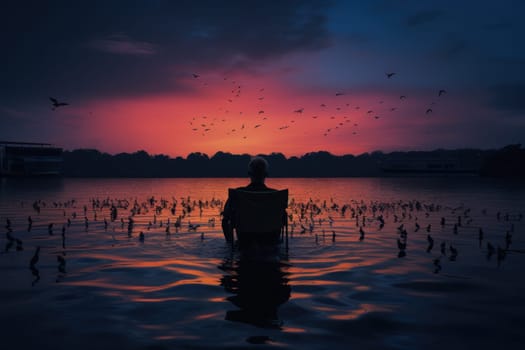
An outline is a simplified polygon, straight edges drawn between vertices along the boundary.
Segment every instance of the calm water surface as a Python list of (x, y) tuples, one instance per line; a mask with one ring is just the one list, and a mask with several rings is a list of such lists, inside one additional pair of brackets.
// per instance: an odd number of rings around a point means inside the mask
[[(291, 223), (288, 249), (263, 264), (243, 259), (225, 243), (220, 228), (220, 212), (229, 187), (245, 185), (247, 179), (0, 179), (0, 281), (0, 339), (3, 348), (46, 349), (116, 349), (242, 348), (267, 347), (298, 349), (345, 348), (365, 349), (480, 348), (522, 348), (525, 319), (525, 217), (525, 185), (506, 181), (472, 178), (302, 179), (268, 179), (269, 186), (289, 189)], [(119, 206), (116, 221), (110, 221), (110, 203)], [(41, 249), (33, 269), (28, 267), (38, 245)], [(180, 229), (174, 226), (178, 217), (182, 216)], [(430, 250), (428, 235), (435, 241)], [(201, 225), (190, 231), (189, 225)]]

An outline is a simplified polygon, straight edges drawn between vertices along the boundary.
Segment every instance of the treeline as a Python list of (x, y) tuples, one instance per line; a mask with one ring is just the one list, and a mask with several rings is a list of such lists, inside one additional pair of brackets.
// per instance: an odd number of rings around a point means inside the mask
[(480, 169), (480, 173), (482, 176), (501, 177), (513, 177), (525, 180), (525, 149), (521, 148), (521, 144), (516, 144), (512, 145), (509, 145), (497, 151), (490, 154), (483, 163)]
[[(281, 152), (263, 155), (270, 163), (270, 177), (339, 177), (384, 176), (383, 167), (393, 160), (403, 160), (408, 161), (420, 159), (456, 159), (465, 167), (485, 175), (496, 176), (524, 174), (524, 151), (518, 144), (498, 150), (482, 150), (472, 149), (450, 150), (438, 150), (426, 152), (395, 152), (387, 154), (379, 151), (357, 155), (336, 156), (324, 151), (307, 153), (300, 157), (286, 158)], [(212, 156), (197, 152), (189, 154), (186, 158), (180, 157), (172, 158), (165, 155), (150, 155), (144, 151), (111, 155), (90, 148), (63, 152), (63, 175), (71, 177), (247, 177), (247, 165), (252, 156), (245, 154), (240, 155), (222, 152), (218, 152)]]

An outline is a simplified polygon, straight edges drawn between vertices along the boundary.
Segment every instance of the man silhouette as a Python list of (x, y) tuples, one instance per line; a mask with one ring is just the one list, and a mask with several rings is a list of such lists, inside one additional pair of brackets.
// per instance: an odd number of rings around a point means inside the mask
[[(267, 187), (265, 184), (265, 180), (268, 175), (268, 163), (263, 157), (258, 156), (253, 158), (252, 158), (248, 165), (248, 172), (251, 182), (246, 186), (237, 188), (238, 190), (253, 191), (275, 191), (275, 189)], [(233, 240), (232, 209), (229, 197), (225, 204), (223, 212), (222, 227), (225, 238), (227, 242), (232, 242)]]

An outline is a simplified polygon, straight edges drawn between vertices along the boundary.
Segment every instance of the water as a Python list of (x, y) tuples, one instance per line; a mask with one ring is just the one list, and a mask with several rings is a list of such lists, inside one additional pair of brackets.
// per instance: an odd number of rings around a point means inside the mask
[[(21, 245), (0, 235), (0, 339), (3, 348), (106, 349), (243, 348), (257, 346), (310, 349), (333, 348), (385, 349), (492, 348), (504, 343), (507, 348), (522, 348), (525, 305), (523, 272), (525, 265), (525, 199), (525, 184), (469, 177), (463, 178), (305, 179), (269, 179), (268, 184), (275, 188), (289, 188), (292, 220), (288, 251), (282, 246), (279, 256), (263, 264), (244, 260), (225, 243), (220, 228), (220, 210), (229, 188), (246, 184), (246, 179), (0, 179), (0, 217), (3, 232), (7, 217), (11, 222), (11, 238), (23, 241)], [(177, 233), (174, 224), (189, 196), (191, 205), (200, 199), (203, 203), (202, 214), (197, 204), (184, 218)], [(320, 209), (310, 233), (309, 211), (300, 220), (300, 204), (310, 202)], [(109, 207), (102, 205), (104, 201), (131, 205), (118, 210), (117, 220), (111, 222)], [(134, 215), (134, 226), (128, 235), (128, 218), (135, 200), (142, 209)], [(401, 223), (407, 231), (406, 250), (397, 248)], [(37, 246), (42, 247), (34, 270), (28, 267)], [(434, 238), (434, 247), (428, 252), (428, 233)], [(161, 206), (164, 199), (166, 208), (155, 216), (155, 206)], [(189, 223), (200, 224), (195, 233), (188, 230)], [(488, 241), (497, 249), (492, 255), (487, 249)], [(99, 206), (93, 210), (92, 199), (99, 199)], [(445, 242), (445, 255), (440, 253), (440, 243)], [(173, 215), (170, 209), (175, 200), (178, 204)], [(449, 246), (458, 250), (455, 260)], [(380, 228), (379, 215), (383, 215), (384, 227)], [(483, 228), (483, 241), (479, 240), (479, 228)], [(460, 216), (462, 225), (453, 233)], [(146, 235), (143, 242), (138, 239), (141, 231)], [(366, 232), (360, 241), (360, 226)], [(28, 216), (34, 221), (29, 231)], [(40, 214), (32, 207), (36, 200)], [(170, 235), (165, 231), (170, 219)], [(154, 207), (147, 201), (153, 197)], [(416, 221), (421, 227), (415, 232)]]

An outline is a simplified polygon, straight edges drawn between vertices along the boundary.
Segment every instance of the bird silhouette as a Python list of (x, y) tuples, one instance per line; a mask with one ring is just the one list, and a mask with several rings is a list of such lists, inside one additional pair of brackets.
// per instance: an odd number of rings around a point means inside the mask
[(442, 89), (440, 91), (439, 89), (438, 96), (440, 96), (447, 93), (446, 90)]
[(68, 103), (64, 102), (60, 102), (56, 99), (52, 97), (49, 97), (49, 98), (52, 103), (52, 110), (54, 110), (60, 107), (69, 105)]
[(397, 73), (394, 72), (390, 72), (392, 73), (385, 73), (385, 74), (387, 77), (389, 79), (395, 75)]
[(426, 114), (429, 114), (433, 112), (433, 110), (429, 108), (429, 109), (426, 110)]
[(199, 78), (200, 76), (200, 75), (193, 73), (192, 74), (193, 78)]
[(433, 263), (435, 267), (434, 273), (436, 273), (437, 274), (442, 268), (440, 261), (440, 258), (437, 258), (433, 260)]
[(57, 255), (58, 269), (60, 273), (66, 273), (65, 269), (66, 261), (64, 257), (60, 255)]
[(401, 241), (398, 237), (397, 241), (397, 245), (399, 250), (405, 250), (407, 245), (406, 242)]
[(433, 247), (434, 243), (434, 239), (432, 238), (430, 234), (427, 235), (427, 240), (429, 244), (426, 251), (428, 253), (430, 253)]
[(449, 260), (454, 261), (455, 261), (458, 254), (458, 252), (456, 248), (451, 245), (450, 245), (449, 249), (451, 254), (449, 258)]
[(487, 260), (490, 260), (491, 256), (494, 254), (495, 250), (494, 246), (489, 242), (487, 242)]
[(444, 242), (442, 242), (440, 246), (440, 250), (442, 255), (446, 255), (446, 243)]
[(39, 259), (40, 246), (37, 246), (34, 254), (30, 261), (30, 268), (32, 268), (33, 269), (37, 263)]

